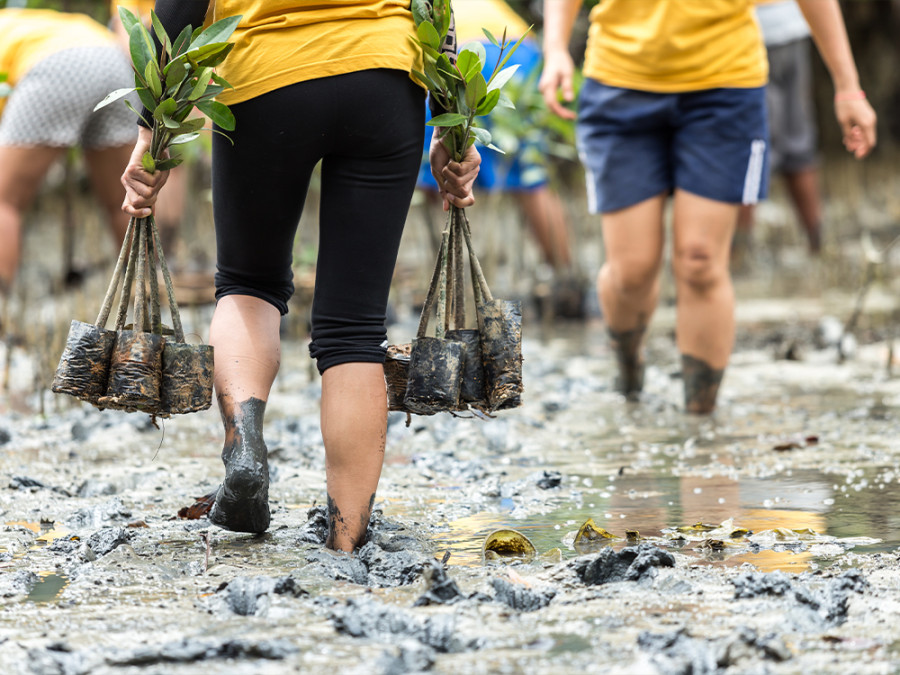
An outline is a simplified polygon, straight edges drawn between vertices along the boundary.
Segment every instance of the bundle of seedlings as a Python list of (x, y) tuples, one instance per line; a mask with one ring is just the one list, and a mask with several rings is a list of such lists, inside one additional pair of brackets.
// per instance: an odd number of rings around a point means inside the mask
[[(439, 252), (415, 340), (409, 344), (389, 346), (385, 367), (390, 409), (424, 415), (473, 409), (486, 414), (522, 404), (521, 303), (493, 298), (472, 245), (471, 229), (464, 210), (451, 205)], [(485, 35), (501, 52), (489, 78), (483, 76), (486, 57), (484, 47), (476, 41), (463, 46), (457, 57), (442, 51), (451, 23), (450, 0), (415, 0), (412, 4), (419, 44), (423, 50), (424, 72), (414, 71), (414, 75), (428, 88), (434, 106), (441, 109), (428, 124), (439, 129), (439, 135), (455, 161), (461, 162), (467, 149), (476, 142), (498, 152), (488, 131), (476, 125), (476, 118), (486, 116), (498, 105), (514, 107), (502, 90), (519, 66), (503, 67), (522, 41), (509, 45), (504, 34), (499, 41), (486, 29)], [(467, 253), (478, 328), (466, 328), (466, 283), (464, 247)], [(431, 312), (436, 312), (435, 335), (426, 335)]]
[[(73, 319), (52, 386), (52, 392), (68, 394), (99, 407), (143, 412), (162, 417), (205, 410), (211, 405), (213, 378), (213, 347), (186, 343), (171, 278), (154, 218), (131, 218), (105, 298), (94, 325)], [(233, 130), (235, 121), (229, 109), (213, 98), (231, 85), (213, 72), (234, 46), (227, 41), (240, 19), (239, 15), (219, 21), (204, 29), (187, 26), (172, 43), (154, 12), (150, 14), (159, 49), (147, 28), (129, 10), (119, 8), (120, 17), (129, 34), (135, 87), (113, 91), (94, 108), (101, 108), (136, 92), (145, 109), (140, 113), (126, 98), (125, 103), (152, 131), (151, 148), (141, 159), (147, 172), (172, 169), (183, 160), (168, 157), (168, 147), (196, 139), (207, 117), (225, 130)], [(159, 279), (160, 272), (165, 286), (172, 325), (171, 329), (162, 324)], [(114, 330), (106, 328), (117, 294), (118, 300)], [(205, 116), (190, 117), (195, 108)], [(132, 323), (126, 323), (130, 307), (132, 311)]]

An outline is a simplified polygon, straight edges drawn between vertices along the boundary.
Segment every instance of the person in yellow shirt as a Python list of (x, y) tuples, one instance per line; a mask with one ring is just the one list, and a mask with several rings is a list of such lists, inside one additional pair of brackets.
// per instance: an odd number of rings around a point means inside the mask
[[(215, 349), (215, 389), (225, 428), (223, 454), (227, 474), (209, 513), (211, 523), (235, 531), (262, 532), (270, 525), (267, 452), (263, 436), (263, 416), (280, 358), (279, 327), (292, 291), (292, 245), (313, 170), (321, 160), (321, 192), (318, 259), (311, 322), (311, 353), (322, 376), (321, 425), (324, 440), (330, 548), (350, 552), (364, 543), (384, 456), (388, 404), (383, 368), (387, 343), (385, 319), (388, 294), (400, 240), (415, 186), (423, 141), (425, 91), (410, 75), (422, 67), (409, 0), (358, 0), (354, 2), (308, 2), (304, 0), (214, 0), (212, 20), (238, 15), (242, 17), (233, 35), (234, 49), (217, 71), (234, 87), (218, 97), (235, 115), (235, 131), (213, 136), (212, 186), (217, 248), (216, 305), (208, 339)], [(474, 201), (471, 188), (478, 171), (479, 154), (471, 147), (462, 164), (453, 162), (436, 136), (430, 154), (445, 205), (470, 206)], [(147, 216), (166, 174), (149, 175), (139, 160), (149, 146), (150, 131), (143, 128), (125, 175), (128, 214)], [(169, 36), (177, 36), (185, 25), (202, 25), (210, 3), (206, 0), (156, 0), (156, 11)]]
[[(677, 298), (676, 340), (681, 357), (685, 407), (689, 413), (708, 414), (714, 410), (719, 389), (734, 343), (734, 293), (729, 271), (730, 248), (740, 205), (756, 203), (767, 188), (766, 52), (750, 0), (603, 0), (593, 8), (584, 65), (585, 82), (579, 96), (576, 127), (579, 153), (585, 167), (590, 211), (601, 214), (606, 259), (598, 276), (598, 295), (619, 368), (618, 390), (635, 399), (643, 387), (643, 338), (657, 303), (664, 246), (664, 211), (668, 196), (672, 194), (673, 232), (672, 266)], [(837, 0), (798, 0), (835, 86), (835, 110), (846, 148), (859, 159), (869, 153), (876, 141), (876, 116), (862, 91)], [(571, 120), (573, 62), (567, 46), (581, 0), (545, 0), (544, 48), (545, 66), (539, 86), (550, 109)]]
[(109, 29), (85, 15), (48, 10), (0, 9), (0, 72), (6, 72), (12, 91), (7, 99), (0, 99), (0, 294), (7, 294), (15, 279), (20, 262), (23, 218), (51, 166), (71, 147), (80, 146), (83, 151), (93, 192), (102, 207), (119, 246), (124, 238), (128, 217), (121, 210), (124, 194), (120, 178), (123, 167), (127, 164), (137, 133), (133, 117), (124, 107), (106, 107), (94, 113), (93, 107), (113, 90), (133, 86), (131, 69)]

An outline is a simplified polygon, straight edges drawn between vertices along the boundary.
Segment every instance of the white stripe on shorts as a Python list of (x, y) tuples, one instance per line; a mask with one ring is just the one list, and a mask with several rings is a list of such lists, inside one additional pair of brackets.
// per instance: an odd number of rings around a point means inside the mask
[(766, 145), (766, 141), (761, 139), (756, 139), (751, 142), (751, 150), (746, 172), (743, 190), (742, 201), (743, 205), (757, 204), (762, 182)]
[(587, 205), (589, 214), (598, 214), (598, 209), (597, 182), (594, 173), (589, 167), (584, 153), (579, 152), (579, 156), (585, 175), (587, 198)]

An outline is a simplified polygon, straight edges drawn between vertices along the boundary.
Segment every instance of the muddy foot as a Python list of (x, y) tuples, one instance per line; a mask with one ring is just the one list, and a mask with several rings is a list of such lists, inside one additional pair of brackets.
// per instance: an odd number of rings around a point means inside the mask
[(684, 383), (685, 407), (686, 411), (693, 414), (709, 414), (715, 409), (717, 394), (725, 369), (714, 369), (705, 362), (689, 355), (682, 354), (682, 375)]
[(210, 522), (224, 529), (239, 532), (262, 533), (268, 528), (270, 521), (270, 513), (268, 501), (268, 467), (255, 462), (255, 466), (243, 465), (230, 467), (225, 480), (216, 493), (215, 501), (209, 513)]
[(646, 328), (643, 327), (628, 331), (617, 331), (609, 330), (611, 345), (617, 360), (618, 372), (614, 384), (615, 389), (630, 401), (637, 401), (643, 388), (644, 374), (644, 364), (640, 356), (640, 349)]

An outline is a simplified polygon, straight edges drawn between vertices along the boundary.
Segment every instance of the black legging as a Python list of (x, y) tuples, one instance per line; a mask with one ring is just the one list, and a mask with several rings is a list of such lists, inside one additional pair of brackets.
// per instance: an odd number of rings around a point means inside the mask
[(311, 355), (316, 358), (319, 371), (346, 362), (384, 362), (386, 342), (385, 314), (392, 274), (421, 159), (424, 129), (424, 90), (412, 82), (407, 73), (396, 70), (369, 70), (297, 83), (231, 106), (237, 122), (229, 140), (214, 134), (212, 186), (217, 245), (216, 298), (236, 294), (259, 297), (285, 313), (293, 291), (292, 266), (293, 243), (313, 168), (322, 160), (319, 245), (312, 315)]

